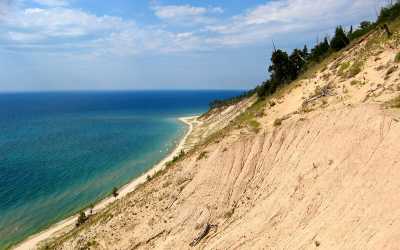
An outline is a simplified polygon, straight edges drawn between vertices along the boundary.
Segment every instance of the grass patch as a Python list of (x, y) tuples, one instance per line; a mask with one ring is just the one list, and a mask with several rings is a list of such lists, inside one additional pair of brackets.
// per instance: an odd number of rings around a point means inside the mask
[(234, 213), (234, 209), (232, 208), (233, 209), (229, 209), (229, 210), (225, 212), (224, 217), (226, 219), (228, 219), (232, 217)]
[(318, 62), (312, 62), (308, 65), (306, 70), (299, 76), (297, 80), (302, 81), (300, 80), (310, 79), (314, 78), (318, 72), (322, 72), (328, 69), (328, 65), (333, 61), (335, 60), (341, 55), (342, 51), (337, 51), (339, 52), (333, 52), (329, 55), (326, 56), (322, 61)]
[(395, 57), (394, 61), (396, 62), (394, 63), (400, 63), (400, 52), (398, 52)]
[(250, 120), (249, 123), (249, 125), (254, 132), (258, 133), (258, 132), (260, 129), (261, 125), (258, 121), (253, 119), (254, 120)]
[(202, 151), (204, 152), (201, 152), (197, 158), (197, 161), (201, 160), (208, 157), (208, 152), (206, 151)]
[(244, 112), (237, 117), (232, 123), (233, 126), (237, 128), (241, 128), (246, 127), (250, 129), (250, 131), (257, 133), (260, 129), (261, 128), (261, 124), (257, 121), (256, 117), (260, 116), (260, 113), (263, 113), (263, 110), (266, 104), (266, 100), (258, 100)]
[(344, 74), (350, 66), (352, 64), (349, 62), (345, 62), (340, 65), (337, 73), (338, 75), (343, 77), (344, 75)]
[(354, 86), (361, 85), (362, 85), (361, 81), (357, 80), (352, 80), (350, 83), (350, 85)]
[(181, 160), (185, 156), (185, 152), (183, 150), (178, 154), (180, 155), (174, 156), (174, 158), (172, 160), (166, 163), (166, 166), (170, 166)]
[(363, 63), (362, 61), (355, 61), (351, 66), (348, 71), (347, 73), (347, 77), (349, 78), (353, 78), (354, 77), (357, 75), (362, 71)]

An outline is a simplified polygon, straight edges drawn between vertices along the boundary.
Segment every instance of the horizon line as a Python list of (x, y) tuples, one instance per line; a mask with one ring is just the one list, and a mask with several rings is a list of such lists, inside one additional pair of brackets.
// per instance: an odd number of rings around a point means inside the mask
[(58, 90), (0, 90), (0, 94), (11, 94), (16, 93), (14, 94), (23, 93), (57, 93), (90, 92), (148, 92), (155, 91), (161, 92), (182, 91), (192, 91), (194, 92), (199, 91), (197, 92), (206, 91), (247, 91), (251, 89), (252, 88), (244, 89), (226, 88), (228, 89), (97, 89), (99, 90), (93, 89), (68, 89), (62, 90), (64, 89)]

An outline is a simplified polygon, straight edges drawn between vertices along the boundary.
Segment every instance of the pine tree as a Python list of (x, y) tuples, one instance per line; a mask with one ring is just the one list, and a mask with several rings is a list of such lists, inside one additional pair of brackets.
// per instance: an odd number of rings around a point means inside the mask
[(331, 41), (330, 46), (333, 50), (338, 51), (343, 48), (347, 46), (349, 43), (350, 42), (342, 26), (338, 26), (336, 29), (335, 34)]

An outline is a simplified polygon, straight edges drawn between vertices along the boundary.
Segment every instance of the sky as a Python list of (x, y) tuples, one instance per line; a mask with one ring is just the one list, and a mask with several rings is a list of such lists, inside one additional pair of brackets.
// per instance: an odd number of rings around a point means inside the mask
[(388, 0), (205, 0), (0, 0), (0, 91), (49, 91), (72, 90), (123, 90), (146, 89), (247, 89), (255, 86), (267, 78), (267, 68), (272, 49), (272, 40), (280, 49), (289, 50), (306, 44), (312, 46), (315, 42), (332, 33), (336, 25), (355, 26), (363, 20), (376, 20), (377, 10)]

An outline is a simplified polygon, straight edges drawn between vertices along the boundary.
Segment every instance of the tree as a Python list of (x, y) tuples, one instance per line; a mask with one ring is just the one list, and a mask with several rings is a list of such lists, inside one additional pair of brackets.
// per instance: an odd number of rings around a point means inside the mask
[(293, 64), (294, 70), (292, 77), (294, 79), (298, 77), (298, 76), (305, 66), (305, 65), (307, 62), (305, 58), (307, 57), (305, 53), (303, 51), (305, 50), (296, 49), (295, 48), (289, 58), (292, 64)]
[(89, 207), (90, 209), (90, 214), (94, 213), (93, 212), (94, 207), (95, 207), (94, 203), (90, 203)]
[(312, 61), (318, 62), (328, 53), (330, 49), (330, 45), (327, 37), (325, 37), (323, 42), (317, 43), (315, 46), (311, 51), (310, 57)]
[(273, 52), (271, 59), (272, 64), (270, 65), (268, 70), (271, 74), (271, 81), (275, 81), (279, 84), (287, 83), (295, 78), (296, 70), (294, 64), (291, 62), (287, 53), (281, 50), (277, 50)]
[(309, 57), (309, 54), (307, 45), (304, 45), (303, 51), (302, 52), (304, 56), (304, 59), (307, 61)]
[(256, 87), (256, 92), (258, 96), (258, 97), (263, 98), (272, 94), (276, 91), (277, 85), (273, 80), (270, 79), (265, 81), (262, 84)]
[(331, 41), (330, 46), (330, 47), (336, 51), (338, 51), (343, 48), (347, 46), (349, 43), (350, 41), (341, 25), (336, 28), (335, 34)]
[(388, 5), (388, 6), (381, 9), (377, 22), (378, 23), (382, 24), (381, 23), (394, 20), (395, 19), (400, 16), (400, 1), (396, 1), (396, 3), (394, 4)]
[(349, 38), (352, 36), (353, 32), (353, 25), (351, 25), (350, 29), (347, 36)]
[(115, 197), (116, 197), (120, 194), (118, 194), (118, 190), (115, 186), (112, 191), (112, 195)]
[(83, 212), (80, 212), (80, 214), (77, 220), (76, 225), (78, 227), (86, 222), (88, 218), (85, 213), (86, 212), (81, 211)]
[(372, 23), (369, 21), (362, 21), (359, 26), (360, 29), (367, 29), (371, 27)]

